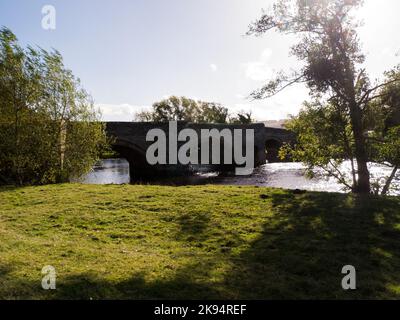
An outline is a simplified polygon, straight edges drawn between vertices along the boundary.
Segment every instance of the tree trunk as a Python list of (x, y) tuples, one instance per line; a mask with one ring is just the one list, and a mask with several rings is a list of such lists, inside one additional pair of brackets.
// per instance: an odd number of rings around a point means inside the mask
[(361, 111), (359, 107), (355, 101), (350, 105), (350, 114), (355, 143), (355, 155), (357, 163), (357, 173), (358, 177), (356, 187), (353, 193), (367, 194), (371, 193), (370, 178), (370, 173), (368, 169), (368, 158), (367, 154), (365, 138), (363, 134), (362, 126), (362, 122)]
[(382, 191), (382, 195), (387, 195), (388, 192), (391, 184), (394, 179), (399, 168), (399, 166), (395, 166), (390, 177), (388, 179)]
[(347, 93), (349, 110), (355, 145), (355, 156), (357, 164), (357, 175), (358, 177), (356, 186), (352, 193), (365, 194), (371, 194), (370, 173), (368, 169), (368, 157), (366, 145), (366, 140), (364, 136), (362, 118), (362, 111), (359, 104), (357, 103), (355, 85), (354, 68), (346, 55), (344, 55), (343, 59), (346, 59), (346, 66), (345, 79), (347, 79)]
[(347, 153), (347, 156), (350, 160), (351, 167), (352, 183), (352, 192), (354, 192), (357, 183), (356, 172), (354, 162), (354, 155), (351, 148), (348, 136), (347, 137), (346, 126), (344, 120), (342, 124), (343, 135), (343, 139), (345, 144), (345, 148)]

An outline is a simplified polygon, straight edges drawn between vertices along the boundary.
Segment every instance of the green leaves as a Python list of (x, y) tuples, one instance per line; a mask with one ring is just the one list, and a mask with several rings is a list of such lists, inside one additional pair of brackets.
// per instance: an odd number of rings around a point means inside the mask
[[(368, 129), (378, 123), (382, 128), (382, 106), (386, 103), (391, 111), (385, 122), (386, 129), (400, 124), (399, 94), (400, 72), (395, 70), (387, 74), (388, 81), (372, 87), (365, 70), (361, 67), (366, 57), (361, 51), (357, 30), (358, 22), (351, 13), (362, 4), (362, 0), (277, 0), (270, 12), (263, 12), (259, 20), (250, 25), (248, 34), (260, 36), (271, 30), (284, 34), (295, 34), (298, 40), (289, 52), (302, 62), (301, 67), (290, 74), (281, 72), (261, 88), (253, 92), (251, 96), (256, 99), (264, 99), (275, 95), (293, 84), (305, 83), (309, 90), (311, 97), (325, 102), (319, 109), (309, 108), (292, 122), (293, 130), (298, 133), (300, 147), (284, 151), (282, 156), (289, 152), (295, 158), (307, 163), (310, 167), (319, 166), (358, 193), (370, 193), (371, 189), (368, 162), (376, 157), (388, 157), (384, 152), (371, 145), (366, 136)], [(352, 187), (344, 178), (337, 165), (345, 159), (350, 159), (352, 166)], [(377, 110), (373, 108), (376, 99), (380, 99)], [(380, 134), (375, 132), (374, 135), (381, 139)], [(369, 151), (374, 151), (378, 156)]]
[(79, 79), (75, 78), (71, 71), (65, 68), (61, 54), (57, 51), (49, 52), (43, 49), (36, 49), (30, 46), (25, 49), (19, 46), (17, 39), (9, 29), (2, 28), (0, 34), (0, 179), (3, 183), (32, 184), (42, 184), (66, 181), (73, 176), (79, 175), (90, 169), (97, 156), (101, 145), (105, 144), (105, 137), (103, 125), (97, 122), (99, 118), (98, 112), (94, 109), (93, 100), (81, 86)]
[(308, 175), (313, 176), (315, 167), (322, 168), (326, 175), (334, 177), (348, 189), (352, 190), (355, 182), (355, 174), (354, 167), (351, 176), (342, 171), (340, 167), (344, 160), (354, 158), (354, 143), (351, 132), (348, 116), (336, 108), (332, 105), (325, 105), (317, 101), (313, 103), (305, 103), (303, 109), (298, 116), (291, 119), (285, 126), (297, 134), (297, 144), (293, 146), (289, 145), (285, 145), (280, 154), (282, 158), (290, 157), (296, 161), (300, 161), (306, 164), (308, 168)]
[(243, 112), (238, 113), (236, 117), (230, 117), (227, 108), (224, 107), (217, 103), (198, 101), (184, 97), (171, 96), (167, 99), (154, 103), (151, 111), (144, 111), (137, 114), (136, 117), (139, 121), (152, 122), (184, 121), (196, 123), (227, 123), (227, 122), (239, 124), (247, 124), (252, 122), (251, 115), (252, 114)]

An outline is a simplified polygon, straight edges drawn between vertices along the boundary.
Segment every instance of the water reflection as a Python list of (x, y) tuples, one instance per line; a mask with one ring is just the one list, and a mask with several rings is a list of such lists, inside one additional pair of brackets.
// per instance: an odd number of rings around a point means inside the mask
[(93, 167), (92, 171), (80, 179), (78, 181), (87, 184), (126, 184), (130, 183), (129, 170), (129, 163), (124, 159), (103, 159), (98, 164)]
[[(250, 185), (291, 189), (299, 189), (312, 191), (343, 192), (343, 187), (332, 178), (328, 179), (320, 177), (309, 179), (305, 177), (305, 167), (300, 163), (276, 163), (265, 165), (255, 169), (253, 174), (250, 176), (219, 175), (215, 173), (198, 174), (188, 177), (168, 178), (134, 182), (139, 183), (163, 185), (198, 185), (205, 184), (228, 185)], [(90, 184), (126, 184), (130, 183), (129, 170), (129, 165), (127, 161), (123, 159), (105, 159), (95, 166), (91, 172), (79, 180), (79, 182)], [(371, 165), (370, 167), (372, 178), (390, 175), (390, 168), (377, 165)], [(344, 163), (344, 171), (350, 172), (349, 167), (349, 164)], [(391, 194), (400, 195), (399, 191)], [(399, 180), (396, 185), (400, 187)]]

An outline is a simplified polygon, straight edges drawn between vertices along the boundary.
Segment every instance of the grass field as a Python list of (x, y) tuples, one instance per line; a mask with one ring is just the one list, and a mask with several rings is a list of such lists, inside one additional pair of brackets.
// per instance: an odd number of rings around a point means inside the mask
[[(358, 197), (352, 195), (313, 193), (296, 194), (290, 191), (252, 187), (208, 186), (174, 187), (144, 186), (112, 186), (66, 184), (50, 186), (17, 188), (0, 188), (0, 299), (143, 299), (148, 298), (185, 299), (361, 299), (400, 299), (400, 198)], [(342, 267), (349, 264), (354, 265), (357, 271), (357, 291), (344, 291), (341, 286)], [(57, 273), (57, 289), (45, 291), (41, 287), (41, 268), (46, 265), (55, 266)]]

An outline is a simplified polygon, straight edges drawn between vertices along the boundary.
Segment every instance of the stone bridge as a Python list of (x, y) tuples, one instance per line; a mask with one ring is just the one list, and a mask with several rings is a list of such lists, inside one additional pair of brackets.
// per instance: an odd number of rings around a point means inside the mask
[(286, 143), (292, 144), (296, 141), (296, 137), (294, 133), (285, 129), (266, 127), (264, 127), (265, 133), (265, 142), (266, 160), (270, 163), (279, 162), (278, 155), (279, 149)]
[[(168, 138), (169, 127), (169, 123), (133, 122), (106, 122), (106, 129), (107, 135), (112, 138), (112, 147), (120, 156), (128, 161), (130, 166), (130, 174), (132, 179), (143, 177), (147, 177), (165, 175), (175, 175), (185, 173), (189, 170), (193, 170), (193, 166), (175, 165), (149, 165), (146, 159), (146, 154), (147, 148), (154, 142), (146, 142), (146, 136), (149, 130), (157, 128), (163, 130)], [(231, 132), (235, 129), (254, 129), (255, 142), (254, 147), (254, 153), (255, 167), (265, 164), (267, 162), (278, 162), (277, 153), (282, 143), (294, 142), (294, 135), (285, 129), (267, 128), (262, 124), (239, 125), (219, 124), (199, 124), (184, 122), (177, 123), (179, 133), (183, 129), (189, 128), (195, 130), (200, 137), (200, 129), (216, 129), (220, 131), (228, 128)], [(231, 171), (236, 165), (227, 166), (223, 165), (213, 166), (200, 166), (194, 170), (206, 170)], [(243, 149), (245, 149), (245, 134), (243, 132)], [(179, 142), (177, 146), (182, 145), (186, 142)], [(244, 155), (246, 150), (243, 150)]]

